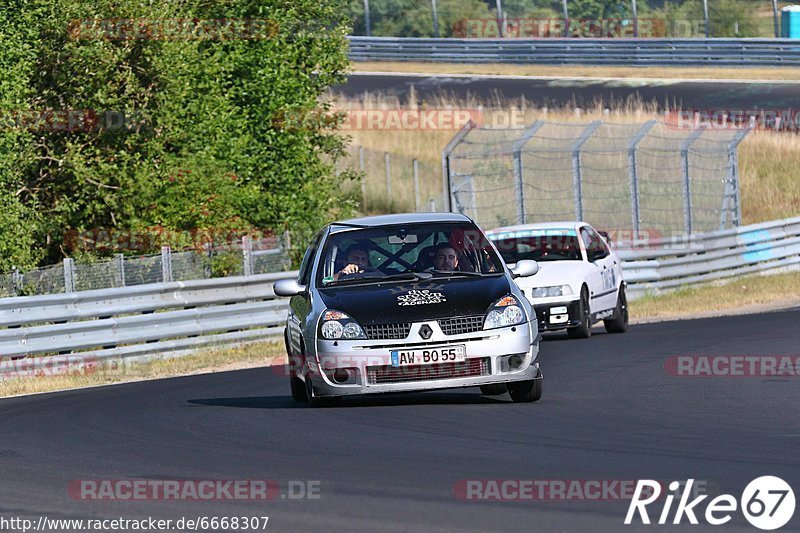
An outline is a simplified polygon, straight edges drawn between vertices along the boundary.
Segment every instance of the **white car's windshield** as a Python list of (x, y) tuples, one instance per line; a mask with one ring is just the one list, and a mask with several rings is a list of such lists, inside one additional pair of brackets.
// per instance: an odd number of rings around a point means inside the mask
[(577, 232), (573, 229), (566, 228), (564, 229), (532, 229), (506, 232), (493, 234), (488, 237), (492, 240), (506, 263), (515, 263), (521, 260), (530, 259), (542, 262), (543, 261), (570, 260), (581, 261), (581, 253)]
[(381, 279), (408, 279), (421, 276), (425, 278), (444, 275), (479, 275), (498, 274), (503, 271), (502, 264), (483, 233), (474, 225), (462, 223), (426, 223), (339, 231), (331, 235), (326, 242), (319, 269), (318, 284), (325, 286)]

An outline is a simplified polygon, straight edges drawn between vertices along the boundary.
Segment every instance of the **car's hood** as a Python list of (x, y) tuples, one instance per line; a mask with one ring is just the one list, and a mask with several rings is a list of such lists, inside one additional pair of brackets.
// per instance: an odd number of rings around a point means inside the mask
[(483, 315), (493, 303), (510, 292), (510, 286), (506, 276), (501, 276), (442, 278), (435, 278), (417, 282), (411, 281), (323, 288), (318, 291), (326, 307), (345, 312), (362, 324), (375, 324), (401, 322), (409, 322), (458, 316)]
[(539, 272), (533, 276), (522, 278), (516, 278), (516, 283), (523, 288), (544, 287), (568, 284), (580, 284), (587, 274), (591, 272), (593, 268), (590, 264), (583, 261), (543, 261), (539, 263)]

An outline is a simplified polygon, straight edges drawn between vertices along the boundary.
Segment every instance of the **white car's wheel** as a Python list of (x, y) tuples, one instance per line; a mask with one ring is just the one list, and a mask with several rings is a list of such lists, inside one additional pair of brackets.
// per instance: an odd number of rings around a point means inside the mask
[(567, 329), (568, 336), (571, 338), (588, 338), (591, 334), (591, 311), (590, 307), (588, 290), (585, 285), (581, 291), (581, 296), (579, 306), (579, 316), (581, 321), (578, 326)]
[(623, 333), (628, 329), (629, 317), (626, 295), (624, 286), (620, 286), (617, 302), (613, 318), (608, 320), (604, 320), (604, 327), (608, 333)]
[(507, 388), (506, 384), (501, 383), (497, 384), (482, 385), (480, 386), (481, 394), (489, 396), (494, 396), (501, 395), (507, 392)]
[(542, 395), (542, 378), (536, 379), (509, 383), (507, 384), (509, 395), (513, 401), (519, 403), (534, 402), (539, 400)]

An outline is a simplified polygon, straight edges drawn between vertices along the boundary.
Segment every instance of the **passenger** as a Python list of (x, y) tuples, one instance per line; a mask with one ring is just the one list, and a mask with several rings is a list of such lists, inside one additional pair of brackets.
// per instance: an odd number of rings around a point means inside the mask
[(341, 276), (354, 274), (374, 270), (370, 262), (368, 250), (363, 245), (353, 244), (347, 250), (346, 255), (348, 264), (339, 271), (334, 274), (334, 281), (338, 281)]

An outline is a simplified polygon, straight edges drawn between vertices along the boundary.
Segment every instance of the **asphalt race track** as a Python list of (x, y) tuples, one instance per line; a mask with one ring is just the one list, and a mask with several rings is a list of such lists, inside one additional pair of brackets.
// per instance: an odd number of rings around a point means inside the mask
[[(610, 480), (660, 479), (665, 480), (703, 479), (712, 495), (727, 492), (738, 498), (748, 481), (763, 475), (779, 475), (799, 492), (800, 472), (800, 377), (691, 378), (671, 376), (663, 367), (671, 355), (797, 355), (800, 344), (800, 309), (756, 315), (637, 325), (624, 335), (608, 335), (598, 327), (590, 340), (569, 340), (558, 334), (543, 342), (544, 397), (536, 404), (512, 404), (507, 396), (484, 398), (475, 389), (345, 400), (339, 407), (314, 409), (298, 406), (289, 399), (287, 381), (276, 369), (264, 368), (0, 400), (0, 516), (67, 518), (270, 516), (268, 531), (673, 531), (755, 531), (738, 511), (726, 526), (642, 526), (622, 526), (628, 501), (465, 501), (454, 496), (453, 487), (468, 479)], [(254, 501), (79, 501), (66, 495), (70, 479), (269, 479), (278, 481), (283, 492), (289, 480), (320, 480), (320, 499)], [(800, 530), (800, 510), (784, 530)], [(650, 513), (654, 521), (661, 512), (660, 505)]]
[(676, 79), (617, 79), (565, 78), (555, 79), (478, 76), (417, 75), (405, 74), (380, 75), (364, 73), (349, 74), (347, 83), (333, 88), (333, 92), (357, 99), (365, 93), (397, 96), (405, 103), (412, 85), (420, 100), (429, 100), (437, 96), (463, 99), (470, 96), (484, 102), (493, 102), (497, 99), (517, 99), (523, 97), (533, 104), (559, 107), (567, 105), (590, 106), (599, 101), (612, 107), (633, 99), (648, 103), (655, 102), (662, 110), (666, 107), (708, 111), (715, 110), (772, 110), (797, 109), (800, 98), (800, 83), (780, 83), (744, 81), (683, 81)]

